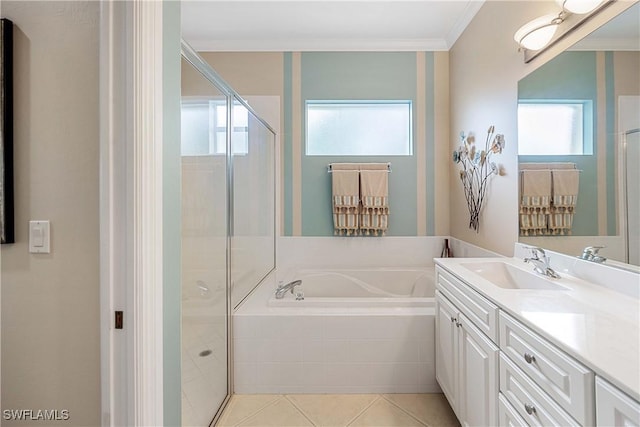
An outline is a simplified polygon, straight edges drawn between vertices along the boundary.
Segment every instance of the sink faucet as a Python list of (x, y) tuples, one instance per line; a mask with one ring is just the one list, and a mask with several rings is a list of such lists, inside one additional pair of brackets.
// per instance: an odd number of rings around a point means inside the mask
[(599, 250), (604, 248), (604, 246), (589, 246), (584, 248), (582, 255), (577, 257), (584, 260), (591, 261), (597, 263), (603, 263), (607, 259), (597, 254)]
[(302, 284), (302, 280), (296, 280), (289, 283), (285, 284), (280, 283), (277, 288), (275, 294), (276, 299), (282, 299), (287, 291), (290, 291), (293, 295), (294, 291), (294, 288)]
[(555, 278), (560, 278), (560, 275), (551, 268), (549, 263), (550, 259), (545, 253), (544, 249), (537, 247), (529, 247), (532, 253), (532, 258), (524, 258), (524, 262), (531, 263), (534, 265), (534, 271), (539, 274), (550, 277)]

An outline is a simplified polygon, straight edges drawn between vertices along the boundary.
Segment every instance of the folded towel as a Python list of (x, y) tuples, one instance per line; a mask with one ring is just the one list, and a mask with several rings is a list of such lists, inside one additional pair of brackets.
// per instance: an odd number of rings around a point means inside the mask
[(525, 170), (520, 172), (521, 182), (521, 209), (526, 208), (526, 213), (534, 211), (538, 213), (546, 213), (550, 205), (551, 197), (551, 172), (548, 170)]
[(579, 171), (574, 169), (572, 170), (552, 170), (552, 191), (553, 195), (552, 204), (557, 207), (575, 207), (576, 202), (579, 189)]
[(342, 170), (358, 171), (359, 170), (358, 165), (357, 163), (332, 163), (330, 164), (331, 168), (331, 171)]
[(552, 170), (552, 200), (551, 211), (549, 219), (549, 228), (552, 234), (560, 234), (564, 235), (571, 234), (572, 222), (575, 210), (579, 188), (579, 171), (574, 169), (572, 170)]
[(389, 164), (387, 163), (358, 163), (358, 169), (361, 171), (381, 170), (388, 171), (389, 169)]
[(386, 165), (384, 169), (372, 170), (361, 170), (360, 175), (360, 181), (362, 205), (362, 209), (360, 217), (360, 228), (364, 233), (368, 235), (372, 233), (376, 235), (381, 234), (385, 234), (388, 227), (388, 173)]
[(545, 235), (547, 231), (547, 216), (549, 212), (551, 197), (551, 174), (549, 170), (524, 170), (520, 172), (521, 199), (520, 200), (520, 234), (527, 236)]
[(332, 197), (333, 211), (334, 229), (336, 234), (350, 235), (356, 233), (356, 235), (358, 230), (359, 203), (359, 172), (356, 170), (333, 170), (332, 175)]

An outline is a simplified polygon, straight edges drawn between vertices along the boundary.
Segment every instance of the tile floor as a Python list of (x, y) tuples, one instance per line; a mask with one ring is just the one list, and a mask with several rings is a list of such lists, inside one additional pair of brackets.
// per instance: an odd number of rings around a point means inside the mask
[(304, 394), (290, 395), (234, 395), (216, 426), (275, 426), (279, 427), (324, 426), (344, 427), (348, 426), (373, 427), (428, 426), (457, 427), (459, 424), (446, 399), (442, 394)]

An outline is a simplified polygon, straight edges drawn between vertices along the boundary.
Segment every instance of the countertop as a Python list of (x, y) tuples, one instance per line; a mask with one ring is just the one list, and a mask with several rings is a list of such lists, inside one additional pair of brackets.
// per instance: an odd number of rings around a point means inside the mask
[(438, 258), (433, 261), (494, 303), (501, 309), (533, 330), (635, 399), (640, 401), (640, 300), (563, 273), (561, 279), (550, 279), (568, 290), (505, 289), (494, 285), (461, 264), (474, 263), (504, 262), (527, 271), (532, 271), (532, 266), (517, 258)]

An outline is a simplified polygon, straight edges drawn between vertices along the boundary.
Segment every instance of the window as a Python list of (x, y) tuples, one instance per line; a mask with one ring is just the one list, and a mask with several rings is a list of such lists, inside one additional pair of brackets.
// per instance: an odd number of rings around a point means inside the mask
[[(204, 100), (200, 99), (183, 101), (181, 111), (181, 151), (183, 156), (191, 156), (216, 154), (221, 155), (226, 153), (226, 100)], [(235, 104), (233, 110), (233, 119), (232, 144), (234, 154), (246, 154), (248, 150), (248, 111), (243, 105)]]
[(591, 101), (552, 101), (545, 100), (521, 102), (518, 106), (518, 155), (575, 155), (592, 154), (592, 110)]
[(401, 101), (306, 101), (306, 154), (310, 156), (324, 155), (347, 156), (411, 155), (412, 155), (412, 101)]

